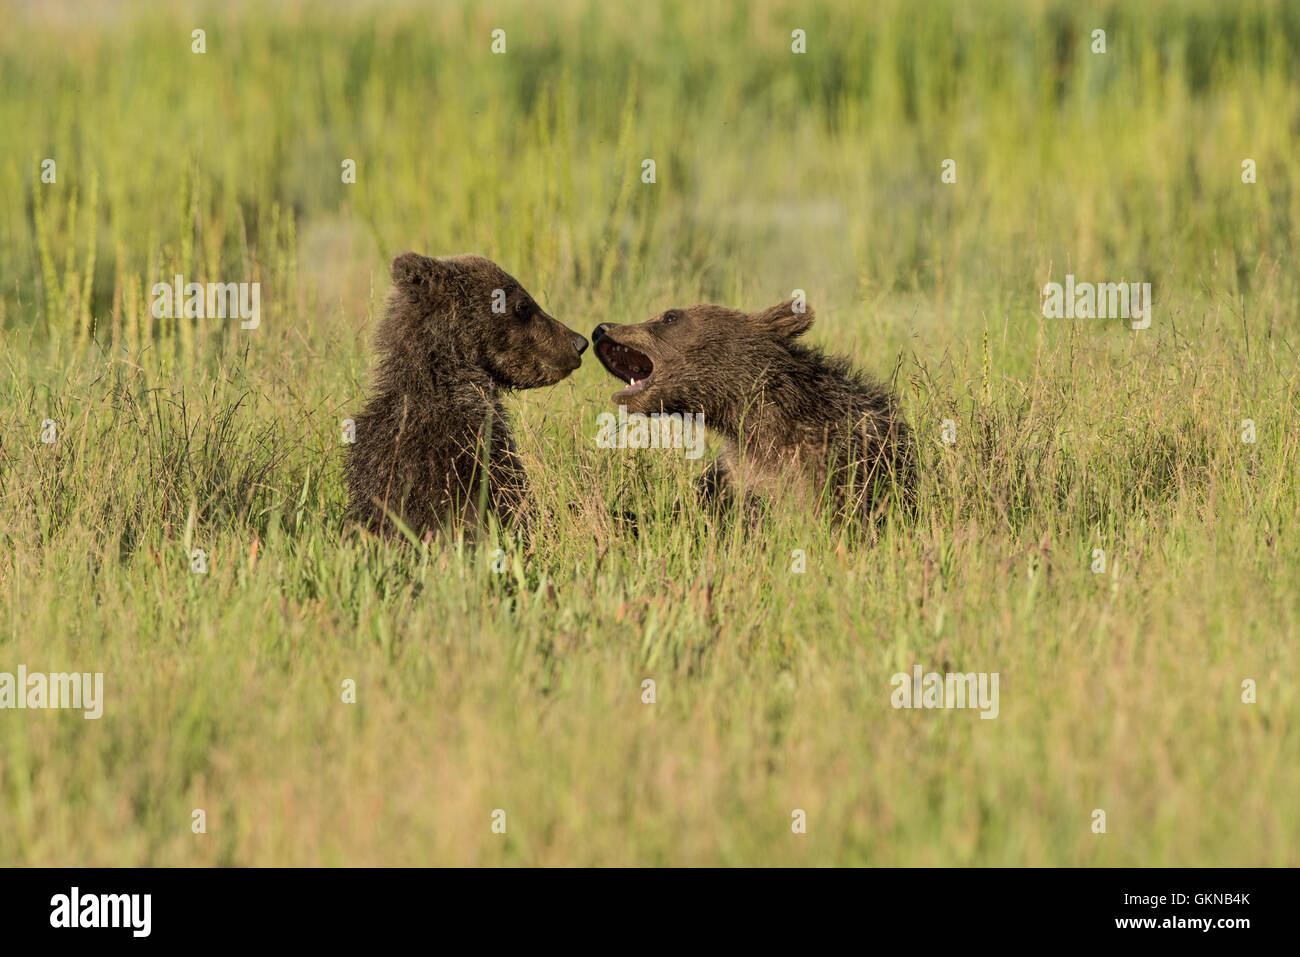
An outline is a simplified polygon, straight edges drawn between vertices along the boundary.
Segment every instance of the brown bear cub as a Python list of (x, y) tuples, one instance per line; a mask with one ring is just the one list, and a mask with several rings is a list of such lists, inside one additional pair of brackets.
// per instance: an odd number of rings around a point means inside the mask
[(529, 494), (526, 478), (509, 430), (501, 398), (504, 391), (554, 385), (578, 368), (588, 341), (543, 311), (518, 282), (490, 260), (472, 254), (438, 259), (407, 252), (392, 261), (393, 284), (377, 334), (378, 363), (369, 400), (355, 420), (355, 440), (344, 464), (350, 496), (348, 517), (372, 531), (390, 533), (395, 530), (388, 513), (398, 516), (417, 536), (436, 529), (478, 525), (486, 519), (479, 507), (495, 512), (501, 522), (527, 534)]
[(796, 341), (813, 324), (813, 311), (790, 300), (753, 314), (708, 304), (670, 310), (636, 325), (598, 325), (593, 334), (594, 352), (608, 371), (629, 385), (612, 397), (631, 413), (703, 414), (705, 424), (724, 438), (724, 452), (700, 479), (700, 490), (707, 502), (723, 504), (738, 487), (765, 499), (796, 494), (809, 504), (830, 507), (837, 519), (873, 519), (883, 512), (891, 487), (905, 506), (913, 501), (916, 478), (912, 436), (889, 389), (852, 369), (848, 362)]

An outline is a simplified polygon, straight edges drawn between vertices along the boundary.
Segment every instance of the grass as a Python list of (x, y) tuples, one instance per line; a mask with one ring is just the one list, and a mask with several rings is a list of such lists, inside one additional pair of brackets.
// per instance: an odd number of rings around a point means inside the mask
[[(0, 670), (104, 672), (106, 712), (0, 711), (0, 864), (459, 864), (1300, 865), (1298, 452), (1300, 9), (1284, 2), (936, 2), (611, 5), (569, 0), (542, 8), (513, 3), (421, 7), (220, 4), (179, 12), (40, 4), (0, 10), (0, 453)], [(344, 526), (340, 422), (360, 406), (390, 257), (405, 249), (491, 256), (576, 330), (704, 300), (757, 309), (803, 288), (820, 316), (809, 338), (896, 382), (923, 455), (919, 515), (890, 515), (874, 547), (855, 546), (822, 520), (774, 503), (756, 535), (674, 510), (707, 460), (596, 448), (597, 418), (617, 386), (591, 361), (561, 385), (510, 399), (545, 523), (535, 552), (499, 560), (494, 543), (390, 549)], [(149, 289), (179, 272), (192, 281), (261, 281), (262, 325), (152, 318)], [(1069, 272), (1082, 281), (1151, 281), (1153, 324), (1042, 318), (1039, 290)], [(999, 673), (1000, 715), (891, 708), (891, 675), (927, 670)], [(644, 516), (636, 540), (608, 520), (614, 506)], [(808, 53), (790, 53), (792, 29), (807, 30)], [(507, 30), (507, 53), (489, 53), (494, 28)], [(1107, 29), (1107, 53), (1089, 52), (1095, 27)], [(791, 833), (792, 810), (807, 811), (807, 834)], [(189, 52), (195, 28), (206, 28), (207, 53)]]

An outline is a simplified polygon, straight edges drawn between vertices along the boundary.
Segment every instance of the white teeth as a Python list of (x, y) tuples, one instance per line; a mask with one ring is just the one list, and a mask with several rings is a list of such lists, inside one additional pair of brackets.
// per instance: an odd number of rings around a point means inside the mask
[(630, 386), (635, 386), (637, 381), (633, 378), (634, 379), (630, 379)]

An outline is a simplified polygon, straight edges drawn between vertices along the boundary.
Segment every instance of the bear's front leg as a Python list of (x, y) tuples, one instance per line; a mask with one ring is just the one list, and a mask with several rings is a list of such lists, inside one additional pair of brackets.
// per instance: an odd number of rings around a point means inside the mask
[(507, 437), (502, 443), (495, 443), (489, 466), (489, 496), (491, 509), (496, 513), (503, 527), (519, 535), (525, 546), (529, 545), (535, 520), (535, 508), (529, 483), (521, 460), (511, 440)]
[[(731, 457), (733, 453), (728, 449), (707, 468), (697, 481), (696, 486), (699, 497), (704, 507), (716, 516), (729, 515), (736, 504), (737, 494), (737, 483), (735, 467)], [(741, 504), (745, 522), (751, 528), (755, 528), (761, 520), (764, 509), (762, 499), (751, 491), (745, 490)]]
[(701, 502), (707, 508), (713, 510), (723, 510), (730, 502), (732, 493), (730, 469), (723, 459), (719, 458), (709, 465), (701, 475), (696, 484), (697, 492)]

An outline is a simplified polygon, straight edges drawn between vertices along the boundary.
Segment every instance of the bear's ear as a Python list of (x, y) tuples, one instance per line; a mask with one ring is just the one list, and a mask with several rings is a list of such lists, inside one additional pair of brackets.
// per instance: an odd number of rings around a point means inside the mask
[(811, 325), (815, 317), (813, 308), (802, 300), (789, 299), (756, 313), (751, 314), (750, 319), (764, 331), (777, 337), (793, 339), (803, 334)]
[(391, 264), (391, 275), (395, 285), (423, 287), (432, 290), (448, 277), (450, 269), (444, 262), (412, 252), (406, 252), (396, 257)]

